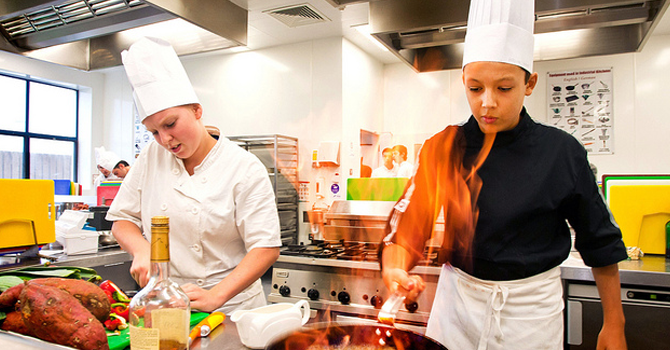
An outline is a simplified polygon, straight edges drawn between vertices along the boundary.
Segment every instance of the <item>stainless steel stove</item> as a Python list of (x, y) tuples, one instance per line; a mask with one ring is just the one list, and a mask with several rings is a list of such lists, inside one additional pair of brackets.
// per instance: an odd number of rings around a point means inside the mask
[[(363, 211), (376, 220), (389, 214), (393, 203), (384, 202), (374, 203), (356, 203), (359, 212), (351, 214), (360, 225), (350, 226), (352, 231), (343, 233), (341, 221), (348, 215), (342, 212), (343, 206), (335, 204), (325, 216), (325, 237), (336, 237), (336, 240), (315, 241), (308, 245), (287, 246), (282, 249), (279, 259), (273, 266), (271, 291), (268, 297), (269, 302), (295, 302), (306, 299), (315, 312), (313, 319), (317, 321), (338, 321), (375, 322), (382, 304), (388, 298), (389, 293), (381, 278), (377, 252), (382, 237), (377, 234), (371, 238), (370, 231), (364, 236), (355, 235), (370, 226), (370, 221), (359, 211)], [(430, 313), (441, 268), (436, 262), (436, 256), (428, 257), (413, 269), (411, 273), (421, 275), (426, 283), (426, 289), (415, 302), (404, 305), (400, 310), (396, 319), (396, 326), (423, 333)], [(327, 234), (334, 231), (329, 228), (329, 217), (337, 217), (337, 236)], [(375, 239), (377, 241), (353, 241), (357, 236), (366, 239)]]

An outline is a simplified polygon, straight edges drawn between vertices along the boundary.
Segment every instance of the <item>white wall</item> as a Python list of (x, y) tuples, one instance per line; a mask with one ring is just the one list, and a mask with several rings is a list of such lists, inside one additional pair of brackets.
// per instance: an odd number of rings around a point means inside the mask
[(62, 84), (69, 84), (80, 89), (79, 116), (79, 128), (80, 132), (79, 141), (79, 181), (82, 185), (86, 195), (92, 194), (92, 174), (97, 173), (93, 148), (102, 145), (109, 149), (110, 144), (105, 142), (111, 137), (103, 129), (103, 122), (102, 117), (104, 109), (103, 103), (105, 92), (105, 74), (85, 72), (67, 67), (28, 58), (18, 55), (0, 51), (0, 70), (7, 72)]
[[(300, 180), (310, 181), (310, 197), (314, 196), (314, 178), (324, 176), (327, 190), (335, 180), (340, 183), (342, 198), (346, 198), (346, 179), (350, 171), (357, 176), (359, 169), (359, 128), (382, 130), (383, 65), (340, 36), (326, 39), (234, 54), (215, 54), (187, 57), (181, 59), (203, 106), (205, 123), (217, 126), (226, 136), (280, 134), (299, 138), (301, 167)], [(126, 158), (133, 153), (133, 142), (124, 140), (133, 134), (132, 115), (132, 102), (131, 91), (123, 70), (119, 68), (106, 71), (107, 79), (105, 119), (114, 125), (115, 132), (122, 136), (121, 155)], [(341, 141), (340, 167), (312, 169), (311, 154), (321, 141)], [(340, 173), (340, 179), (333, 178), (335, 173)]]
[(350, 177), (359, 177), (361, 158), (360, 130), (375, 131), (384, 131), (383, 105), (384, 95), (383, 79), (384, 65), (348, 41), (343, 39), (343, 125), (341, 155), (341, 172), (340, 176), (343, 190), (342, 199), (346, 199), (346, 179)]
[[(606, 56), (554, 61), (535, 62), (535, 70), (539, 75), (539, 83), (532, 95), (526, 101), (526, 107), (533, 118), (545, 122), (547, 117), (546, 86), (546, 76), (548, 72), (576, 69), (613, 67), (614, 77), (613, 93), (614, 139), (614, 155), (593, 155), (588, 158), (598, 167), (598, 174), (635, 173), (661, 173), (666, 174), (670, 172), (670, 139), (666, 135), (670, 130), (670, 120), (667, 103), (670, 97), (667, 86), (670, 79), (670, 36), (652, 36), (641, 52)], [(423, 139), (450, 124), (462, 121), (470, 115), (461, 81), (461, 70), (455, 70), (416, 74), (403, 63), (386, 65), (384, 72), (384, 130), (390, 132), (399, 140)], [(414, 138), (407, 136), (408, 130), (415, 134)]]

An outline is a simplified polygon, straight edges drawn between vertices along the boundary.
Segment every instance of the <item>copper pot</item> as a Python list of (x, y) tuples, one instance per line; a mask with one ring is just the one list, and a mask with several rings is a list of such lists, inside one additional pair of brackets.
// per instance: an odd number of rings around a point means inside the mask
[(372, 345), (381, 348), (406, 349), (447, 350), (444, 346), (430, 338), (420, 334), (384, 325), (321, 323), (301, 329), (275, 341), (268, 346), (266, 350), (305, 350), (312, 346), (319, 349), (340, 349), (346, 346), (364, 345), (368, 348)]

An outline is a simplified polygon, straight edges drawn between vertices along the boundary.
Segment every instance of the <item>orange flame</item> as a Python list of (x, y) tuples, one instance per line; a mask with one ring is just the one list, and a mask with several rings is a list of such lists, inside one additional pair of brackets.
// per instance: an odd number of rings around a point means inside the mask
[[(436, 244), (428, 244), (428, 255), (435, 254), (437, 249), (441, 255), (438, 259), (440, 263), (451, 261), (456, 251), (461, 256), (470, 257), (475, 229), (479, 213), (476, 204), (482, 185), (482, 180), (477, 174), (490, 151), (496, 134), (485, 134), (483, 146), (474, 159), (465, 156), (466, 142), (460, 128), (454, 126), (446, 129), (437, 142), (430, 142), (424, 145), (417, 172), (409, 185), (403, 198), (411, 198), (413, 206), (429, 206), (418, 210), (410, 210), (391, 220), (391, 226), (396, 225), (397, 242), (411, 253), (413, 260), (420, 260), (424, 255), (424, 236), (420, 233), (430, 229), (430, 241)], [(439, 222), (444, 218), (443, 231), (433, 223)], [(419, 187), (428, 188), (428, 191), (415, 191)], [(472, 265), (470, 259), (463, 264)], [(426, 218), (427, 213), (433, 217)], [(402, 265), (409, 266), (405, 261)], [(428, 228), (429, 223), (433, 226)]]

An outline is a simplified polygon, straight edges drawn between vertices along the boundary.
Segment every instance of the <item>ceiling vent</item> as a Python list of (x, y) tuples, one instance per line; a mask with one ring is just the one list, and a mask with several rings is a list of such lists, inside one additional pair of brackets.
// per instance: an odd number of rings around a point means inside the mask
[(300, 26), (332, 21), (309, 4), (302, 4), (300, 5), (296, 5), (263, 11), (264, 12), (288, 26), (292, 28)]
[[(553, 0), (535, 2), (535, 26), (534, 61), (551, 60), (639, 52), (649, 37), (659, 20), (670, 5), (670, 0)], [(369, 2), (369, 21), (372, 36), (376, 38), (393, 53), (419, 72), (461, 68), (464, 42), (470, 0), (381, 0)]]
[(12, 39), (33, 33), (48, 30), (56, 27), (72, 25), (77, 22), (100, 16), (102, 16), (124, 11), (128, 9), (143, 4), (138, 0), (104, 0), (95, 2), (87, 0), (81, 0), (77, 1), (71, 1), (42, 8), (26, 13), (17, 14), (17, 16), (8, 18), (0, 21), (0, 25)]
[(121, 52), (142, 36), (152, 36), (162, 38), (171, 43), (178, 55), (183, 55), (227, 48), (246, 44), (248, 11), (228, 0), (0, 0), (0, 50), (84, 70), (92, 70), (121, 65)]

